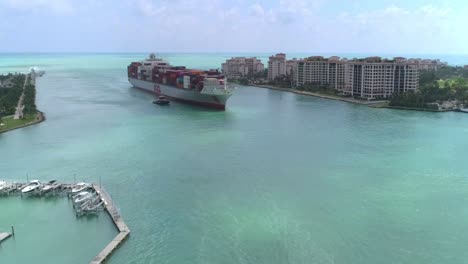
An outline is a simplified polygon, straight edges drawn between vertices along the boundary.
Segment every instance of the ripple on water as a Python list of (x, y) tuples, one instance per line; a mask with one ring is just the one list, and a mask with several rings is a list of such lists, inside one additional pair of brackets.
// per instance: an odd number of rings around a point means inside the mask
[[(468, 226), (466, 205), (468, 194), (466, 185), (468, 146), (466, 136), (468, 115), (453, 113), (438, 114), (379, 109), (251, 87), (240, 86), (229, 102), (226, 112), (212, 111), (175, 103), (165, 109), (150, 104), (153, 97), (130, 88), (125, 79), (125, 70), (128, 63), (146, 54), (88, 55), (80, 56), (53, 55), (9, 58), (0, 61), (1, 71), (18, 68), (28, 63), (45, 66), (47, 72), (38, 82), (38, 107), (47, 114), (47, 121), (35, 126), (0, 135), (0, 178), (37, 178), (44, 181), (53, 178), (67, 182), (77, 178), (96, 182), (102, 180), (132, 231), (130, 238), (108, 262), (113, 264), (142, 263), (449, 263), (465, 263)], [(59, 238), (54, 252), (73, 252), (80, 256), (94, 256), (97, 247), (91, 232), (79, 235), (82, 246), (71, 247), (66, 238)], [(216, 66), (225, 58), (220, 55), (179, 55), (169, 57), (186, 65)], [(0, 214), (0, 224), (20, 221), (26, 205), (10, 206), (0, 200), (2, 213), (7, 206), (10, 214)], [(23, 264), (46, 251), (27, 246), (25, 261), (2, 252), (2, 261)], [(38, 214), (23, 225), (54, 220), (43, 208), (46, 204), (30, 209)], [(47, 233), (46, 240), (62, 235), (72, 235), (62, 222), (63, 234)], [(76, 222), (81, 226), (98, 225), (102, 218)], [(71, 263), (50, 257), (49, 264)], [(15, 245), (8, 240), (3, 249)]]

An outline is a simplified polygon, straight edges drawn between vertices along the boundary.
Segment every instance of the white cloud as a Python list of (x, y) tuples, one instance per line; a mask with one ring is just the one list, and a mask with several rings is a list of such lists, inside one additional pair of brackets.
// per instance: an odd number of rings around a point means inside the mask
[(255, 20), (244, 21), (254, 24), (258, 25), (258, 21), (264, 24), (269, 24), (274, 23), (278, 21), (278, 14), (275, 10), (271, 9), (265, 10), (262, 5), (261, 5), (257, 3), (251, 6), (250, 7), (250, 13), (254, 19)]
[(138, 10), (140, 12), (144, 15), (150, 17), (152, 17), (164, 14), (166, 7), (167, 6), (162, 3), (157, 6), (150, 0), (136, 0), (135, 3)]
[(294, 23), (292, 22), (303, 20), (309, 17), (319, 8), (319, 3), (322, 1), (314, 0), (279, 0), (279, 4), (277, 7), (273, 8), (266, 9), (261, 5), (257, 3), (250, 6), (250, 14), (256, 17), (263, 22), (268, 23), (279, 23), (284, 25), (288, 25)]
[[(231, 8), (224, 10), (220, 12), (219, 13), (219, 17), (223, 20), (228, 20), (226, 21), (232, 20), (239, 20), (241, 17), (241, 15), (238, 9), (236, 8)], [(234, 22), (236, 21), (232, 21)]]
[(464, 20), (465, 25), (468, 21), (462, 12), (455, 13), (451, 8), (429, 5), (411, 9), (393, 5), (388, 7), (376, 10), (351, 15), (348, 13), (344, 13), (339, 16), (337, 20), (337, 28), (335, 30), (339, 31), (340, 25), (343, 29), (340, 33), (344, 39), (353, 40), (355, 46), (361, 47), (363, 52), (377, 50), (394, 50), (394, 52), (416, 52), (421, 53), (437, 51), (443, 53), (442, 47), (450, 47), (445, 51), (450, 51), (450, 49), (460, 49), (461, 45), (460, 37), (464, 30), (461, 23), (456, 21)]
[(446, 17), (450, 13), (450, 9), (441, 9), (430, 6), (425, 6), (414, 10), (406, 9), (393, 5), (383, 9), (360, 13), (353, 15), (346, 13), (339, 16), (339, 19), (343, 22), (351, 24), (357, 22), (362, 25), (367, 25), (361, 27), (362, 29), (375, 27), (376, 30), (380, 28), (378, 31), (386, 30), (390, 28), (395, 28), (399, 29), (408, 28), (412, 29), (415, 26), (423, 26), (428, 29), (430, 29), (442, 24), (440, 20)]
[[(44, 43), (57, 36), (63, 35), (63, 44), (77, 38), (76, 34), (66, 35), (70, 32), (87, 31), (89, 35), (86, 40), (89, 44), (87, 49), (94, 50), (97, 46), (105, 48), (115, 49), (119, 48), (132, 50), (207, 51), (260, 51), (365, 52), (374, 53), (383, 52), (404, 53), (419, 52), (466, 52), (465, 44), (468, 40), (463, 26), (468, 25), (467, 5), (446, 4), (442, 5), (427, 5), (411, 8), (402, 0), (390, 1), (397, 4), (387, 6), (377, 2), (377, 9), (370, 10), (368, 4), (339, 6), (339, 1), (308, 0), (112, 0), (0, 0), (0, 14), (6, 22), (33, 27), (39, 21), (49, 26), (35, 37), (43, 37)], [(12, 30), (5, 30), (0, 21), (0, 30), (3, 38), (15, 39), (16, 33)], [(47, 17), (52, 13), (68, 15), (60, 19)], [(13, 10), (19, 10), (29, 16), (20, 16)], [(135, 46), (135, 37), (142, 40)]]
[(420, 8), (419, 11), (421, 13), (428, 16), (439, 17), (439, 18), (443, 17), (447, 17), (453, 10), (451, 8), (447, 7), (436, 7), (432, 5), (425, 5)]
[(279, 2), (280, 6), (280, 10), (296, 14), (309, 14), (314, 11), (320, 8), (322, 1), (318, 0), (280, 0)]
[(9, 7), (15, 9), (23, 10), (27, 11), (36, 10), (48, 10), (53, 12), (57, 14), (68, 14), (72, 13), (74, 9), (71, 0), (5, 0), (5, 4)]
[(255, 16), (262, 17), (264, 16), (265, 12), (263, 8), (260, 4), (256, 3), (258, 4), (255, 4), (250, 7), (251, 13), (251, 14)]

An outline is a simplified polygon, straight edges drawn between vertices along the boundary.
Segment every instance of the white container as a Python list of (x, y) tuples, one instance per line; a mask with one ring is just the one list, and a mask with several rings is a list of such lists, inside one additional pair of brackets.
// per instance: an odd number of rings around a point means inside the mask
[(184, 76), (183, 81), (183, 85), (184, 89), (188, 89), (190, 86), (190, 76)]

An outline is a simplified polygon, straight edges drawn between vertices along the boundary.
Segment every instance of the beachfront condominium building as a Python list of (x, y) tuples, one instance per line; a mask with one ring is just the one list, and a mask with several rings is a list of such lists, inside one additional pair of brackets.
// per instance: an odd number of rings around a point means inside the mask
[(295, 67), (298, 62), (297, 58), (293, 58), (292, 60), (286, 60), (285, 65), (285, 72), (286, 76), (291, 77), (294, 75), (294, 71)]
[(346, 60), (341, 60), (337, 57), (326, 58), (319, 56), (314, 56), (312, 57), (306, 58), (297, 62), (293, 71), (293, 81), (296, 86), (306, 85), (311, 85), (326, 88), (326, 87), (335, 89), (341, 91), (344, 89), (345, 69)]
[[(438, 59), (423, 59), (417, 58), (415, 59), (408, 59), (408, 62), (413, 64), (417, 65), (418, 69), (421, 70), (432, 70), (436, 71), (440, 69), (442, 67), (444, 67), (448, 65), (447, 62), (442, 62)], [(403, 59), (405, 58), (397, 57), (399, 58), (394, 58), (397, 59)]]
[(273, 80), (279, 77), (287, 76), (286, 75), (286, 56), (284, 53), (280, 53), (269, 57), (268, 66), (268, 78), (269, 80)]
[(260, 73), (264, 71), (264, 65), (260, 60), (255, 57), (248, 58), (244, 57), (237, 57), (226, 60), (226, 62), (222, 64), (222, 71), (225, 76), (229, 78), (239, 78), (251, 76), (255, 74)]
[(390, 96), (396, 92), (416, 91), (419, 83), (419, 69), (417, 64), (403, 58), (394, 58), (393, 60), (383, 59), (379, 57), (371, 57), (363, 59), (358, 59), (348, 60), (337, 57), (325, 58), (319, 56), (315, 56), (299, 61), (297, 64), (293, 79), (295, 86), (309, 85), (317, 87), (335, 89), (346, 95), (370, 99), (385, 98)]
[(382, 98), (386, 98), (390, 96), (394, 93), (401, 93), (409, 91), (417, 91), (419, 84), (419, 69), (418, 65), (400, 57), (390, 60), (377, 57), (370, 57), (363, 59), (354, 59), (348, 62), (345, 71), (345, 88), (342, 94), (358, 97), (371, 99)]

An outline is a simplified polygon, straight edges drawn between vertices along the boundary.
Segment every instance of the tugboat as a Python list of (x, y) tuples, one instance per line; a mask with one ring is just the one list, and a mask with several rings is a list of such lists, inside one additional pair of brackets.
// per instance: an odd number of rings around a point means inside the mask
[(153, 104), (163, 105), (167, 105), (171, 102), (164, 96), (159, 96), (158, 99), (155, 100), (154, 99)]

